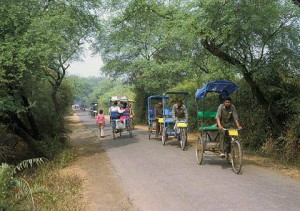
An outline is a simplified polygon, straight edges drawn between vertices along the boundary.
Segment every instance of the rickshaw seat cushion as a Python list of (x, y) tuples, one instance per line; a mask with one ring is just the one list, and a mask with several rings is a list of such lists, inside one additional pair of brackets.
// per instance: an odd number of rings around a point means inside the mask
[(170, 116), (171, 118), (172, 114), (172, 109), (164, 109), (164, 116)]
[(215, 118), (216, 117), (216, 113), (218, 112), (215, 111), (198, 111), (198, 118)]
[(174, 119), (172, 118), (164, 118), (164, 123), (174, 123)]
[(200, 127), (199, 130), (209, 131), (213, 131), (218, 130), (218, 127), (215, 125), (211, 125), (213, 126), (208, 126)]
[(124, 111), (124, 112), (119, 115), (121, 116), (130, 116), (130, 112), (128, 111)]
[(154, 109), (149, 109), (149, 111), (148, 111), (150, 116), (154, 116), (155, 112), (154, 113)]

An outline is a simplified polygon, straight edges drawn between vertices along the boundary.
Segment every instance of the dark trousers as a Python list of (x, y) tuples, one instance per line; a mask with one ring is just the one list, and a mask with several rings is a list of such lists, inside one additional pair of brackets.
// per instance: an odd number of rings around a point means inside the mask
[(160, 122), (159, 124), (158, 119), (155, 120), (156, 128), (156, 135), (157, 137), (160, 133)]
[[(230, 153), (231, 151), (231, 137), (229, 135), (227, 130), (219, 130), (220, 136), (220, 149), (221, 153), (225, 153), (226, 152)], [(231, 127), (226, 127), (226, 129), (228, 129)]]

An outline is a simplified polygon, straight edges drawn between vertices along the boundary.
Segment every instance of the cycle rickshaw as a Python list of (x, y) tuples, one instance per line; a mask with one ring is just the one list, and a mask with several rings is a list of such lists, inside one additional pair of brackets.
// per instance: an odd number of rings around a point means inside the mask
[(185, 150), (187, 142), (187, 130), (188, 124), (186, 119), (179, 119), (175, 124), (175, 121), (172, 117), (172, 109), (166, 108), (171, 105), (168, 105), (168, 101), (170, 101), (171, 97), (171, 95), (175, 95), (174, 99), (176, 99), (176, 97), (180, 96), (184, 98), (184, 104), (187, 110), (188, 110), (188, 92), (182, 91), (169, 91), (164, 94), (163, 103), (163, 118), (161, 118), (157, 121), (162, 125), (162, 133), (161, 138), (163, 145), (165, 145), (167, 140), (168, 141), (170, 137), (176, 137), (182, 150)]
[[(160, 133), (158, 133), (157, 128), (157, 124), (160, 124), (156, 119), (155, 114), (155, 106), (157, 105), (153, 105), (153, 102), (156, 102), (163, 101), (164, 97), (165, 98), (167, 97), (163, 95), (155, 95), (148, 97), (147, 101), (148, 115), (147, 114), (148, 120), (148, 137), (150, 140), (152, 133), (155, 133), (155, 135), (161, 135), (161, 131), (160, 129)], [(160, 125), (158, 127), (162, 127)], [(159, 138), (158, 136), (157, 138)]]
[[(110, 114), (110, 120), (112, 127), (113, 140), (114, 139), (115, 139), (117, 132), (121, 137), (122, 132), (127, 131), (129, 135), (130, 138), (132, 138), (132, 117), (130, 113), (130, 110), (125, 110), (121, 113), (118, 111), (111, 111)], [(110, 102), (111, 106), (113, 102), (116, 101), (120, 102), (124, 102), (128, 103), (128, 100), (126, 96), (114, 96), (110, 98)]]
[(95, 118), (97, 116), (98, 112), (98, 103), (94, 103), (96, 102), (90, 104), (90, 109), (89, 113), (92, 118)]
[[(199, 165), (203, 164), (204, 158), (204, 154), (207, 150), (216, 154), (220, 152), (220, 133), (217, 124), (211, 124), (216, 122), (216, 109), (219, 104), (222, 97), (229, 96), (235, 92), (238, 88), (238, 85), (236, 83), (225, 80), (216, 80), (206, 84), (200, 89), (197, 90), (195, 94), (195, 99), (197, 103), (197, 114), (198, 122), (200, 133), (199, 137), (197, 141), (196, 150), (196, 158)], [(238, 129), (228, 129), (225, 134), (231, 139), (230, 147), (225, 153), (227, 161), (232, 164), (233, 171), (237, 174), (239, 174), (241, 170), (242, 166), (242, 148), (239, 140), (238, 133)], [(212, 108), (206, 108), (211, 106), (208, 106), (206, 102), (206, 98), (208, 98), (208, 93), (214, 98), (209, 98), (211, 99), (218, 97), (219, 103)], [(198, 101), (202, 101), (201, 103)]]

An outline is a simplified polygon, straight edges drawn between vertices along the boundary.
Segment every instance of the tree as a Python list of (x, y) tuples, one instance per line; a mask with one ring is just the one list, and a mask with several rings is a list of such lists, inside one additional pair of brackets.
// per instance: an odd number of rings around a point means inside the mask
[[(213, 55), (237, 68), (251, 88), (252, 92), (258, 101), (269, 115), (273, 127), (277, 130), (283, 127), (289, 116), (279, 112), (278, 109), (287, 109), (291, 111), (292, 108), (284, 107), (279, 108), (275, 102), (285, 97), (285, 90), (289, 89), (285, 87), (284, 78), (290, 78), (300, 65), (296, 56), (300, 54), (297, 45), (299, 38), (297, 31), (298, 25), (299, 13), (289, 2), (275, 1), (258, 1), (250, 4), (246, 1), (223, 2), (219, 1), (204, 1), (199, 4), (197, 2), (192, 6), (197, 14), (194, 24), (196, 30), (198, 34), (203, 47)], [(273, 86), (279, 86), (281, 94), (276, 94), (271, 91)], [(289, 113), (294, 115), (294, 112)]]
[(60, 116), (63, 114), (57, 112), (65, 109), (59, 107), (57, 101), (57, 94), (62, 91), (61, 86), (67, 64), (70, 59), (75, 59), (76, 54), (80, 49), (80, 42), (88, 37), (96, 23), (95, 14), (92, 10), (96, 4), (94, 1), (85, 2), (76, 0), (67, 2), (50, 0), (45, 2), (33, 0), (25, 1), (15, 1), (13, 5), (10, 1), (4, 0), (0, 4), (1, 17), (0, 30), (1, 28), (0, 43), (2, 53), (0, 56), (0, 82), (1, 90), (0, 101), (3, 106), (0, 112), (0, 122), (5, 125), (11, 131), (22, 137), (33, 149), (37, 151), (33, 144), (36, 140), (40, 140), (45, 134), (41, 134), (36, 113), (36, 106), (47, 102), (34, 102), (36, 92), (37, 94), (42, 95), (47, 93), (38, 93), (37, 90), (44, 90), (39, 87), (52, 83), (52, 100), (56, 108), (52, 116)]

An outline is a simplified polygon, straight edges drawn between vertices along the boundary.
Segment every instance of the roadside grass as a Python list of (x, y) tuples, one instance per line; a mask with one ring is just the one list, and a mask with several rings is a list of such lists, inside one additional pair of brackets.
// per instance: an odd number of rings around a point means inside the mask
[(71, 147), (67, 147), (57, 155), (53, 161), (45, 162), (45, 164), (40, 166), (36, 167), (36, 169), (30, 169), (23, 174), (23, 175), (30, 185), (31, 186), (41, 186), (46, 189), (46, 193), (40, 194), (34, 198), (34, 202), (35, 210), (84, 210), (83, 204), (81, 201), (81, 197), (79, 193), (83, 182), (81, 178), (75, 175), (62, 174), (61, 170), (71, 164), (75, 160), (77, 156), (75, 151)]
[[(248, 165), (246, 164), (252, 165), (250, 164), (255, 165), (270, 169), (276, 171), (278, 171), (295, 179), (300, 180), (300, 160), (297, 161), (292, 163), (287, 161), (285, 162), (280, 159), (276, 159), (276, 157), (268, 157), (262, 154), (263, 153), (249, 151), (244, 149), (243, 152), (243, 159), (244, 165)], [(195, 146), (199, 135), (198, 132), (193, 131), (188, 133), (188, 142), (193, 146)], [(146, 131), (148, 130), (148, 126), (146, 125), (135, 125), (136, 129), (138, 129)]]
[(261, 153), (244, 150), (244, 152), (243, 159), (245, 164), (252, 164), (256, 165), (277, 171), (278, 171), (295, 179), (300, 180), (300, 160), (297, 161), (292, 163), (287, 161), (285, 162), (280, 159), (276, 159), (275, 157), (267, 157)]

